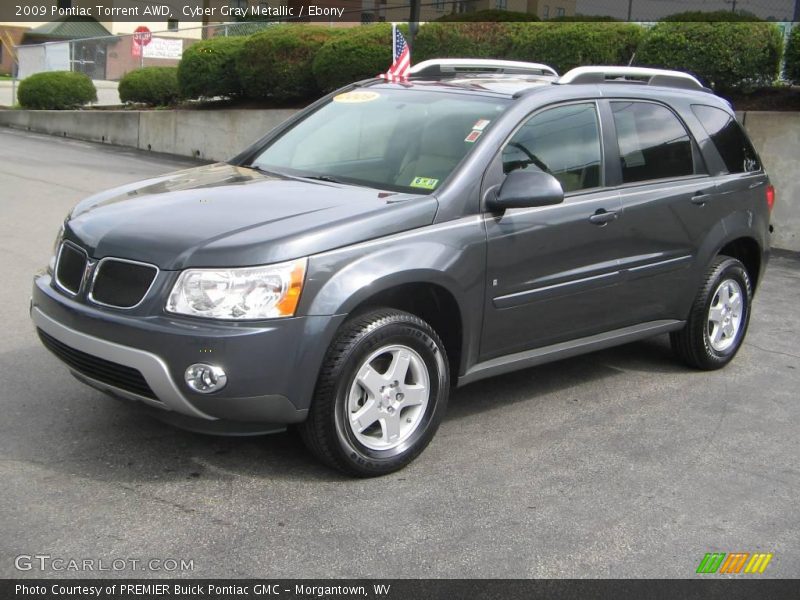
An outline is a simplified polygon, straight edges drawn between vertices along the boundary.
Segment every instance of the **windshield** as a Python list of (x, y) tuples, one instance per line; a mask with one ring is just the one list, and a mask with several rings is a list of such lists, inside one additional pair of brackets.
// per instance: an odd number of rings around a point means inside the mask
[(357, 89), (337, 96), (284, 133), (252, 161), (252, 166), (270, 171), (303, 177), (312, 177), (402, 192), (429, 193), (436, 190), (508, 105), (509, 100), (429, 91), (386, 89)]

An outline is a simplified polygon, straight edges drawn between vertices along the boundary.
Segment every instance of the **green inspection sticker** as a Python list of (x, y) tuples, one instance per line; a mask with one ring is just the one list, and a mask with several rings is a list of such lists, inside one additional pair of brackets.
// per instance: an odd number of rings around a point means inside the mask
[(422, 177), (415, 177), (409, 186), (420, 188), (432, 190), (437, 186), (439, 181), (438, 179)]

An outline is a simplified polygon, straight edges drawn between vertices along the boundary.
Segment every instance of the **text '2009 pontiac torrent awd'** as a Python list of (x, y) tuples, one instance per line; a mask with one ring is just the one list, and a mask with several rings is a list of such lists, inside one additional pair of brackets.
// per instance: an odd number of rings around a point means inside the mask
[(450, 388), (493, 375), (666, 332), (678, 356), (694, 368), (716, 369), (732, 360), (748, 327), (752, 297), (768, 257), (768, 230), (774, 192), (753, 148), (728, 105), (686, 73), (625, 67), (580, 67), (559, 78), (548, 66), (525, 63), (441, 60), (418, 64), (407, 82), (364, 81), (338, 91), (302, 111), (229, 162), (191, 169), (110, 190), (80, 202), (65, 220), (50, 267), (35, 279), (31, 310), (41, 341), (82, 381), (108, 393), (135, 401), (163, 419), (196, 431), (248, 433), (275, 431), (294, 423), (309, 448), (327, 464), (359, 476), (381, 475), (405, 466), (427, 446), (443, 417)]

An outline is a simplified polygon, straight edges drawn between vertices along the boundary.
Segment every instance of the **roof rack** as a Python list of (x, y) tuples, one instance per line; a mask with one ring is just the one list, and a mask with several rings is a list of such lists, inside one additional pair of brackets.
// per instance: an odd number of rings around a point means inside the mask
[(647, 85), (709, 91), (700, 81), (690, 74), (678, 71), (639, 67), (613, 66), (589, 66), (574, 68), (558, 79), (558, 84), (590, 84), (619, 82), (624, 83), (642, 83)]
[(556, 70), (547, 65), (537, 63), (484, 59), (430, 59), (411, 67), (409, 74), (415, 77), (451, 77), (459, 75), (488, 75), (492, 74), (515, 75), (530, 75), (557, 78), (558, 74)]

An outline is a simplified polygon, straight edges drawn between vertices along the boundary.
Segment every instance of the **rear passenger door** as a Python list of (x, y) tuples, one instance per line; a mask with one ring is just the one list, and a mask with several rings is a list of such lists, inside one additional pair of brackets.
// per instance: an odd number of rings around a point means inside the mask
[(620, 268), (623, 281), (617, 299), (625, 308), (628, 324), (665, 319), (683, 319), (686, 295), (694, 295), (692, 279), (688, 275), (704, 232), (712, 227), (716, 217), (713, 207), (716, 196), (715, 180), (709, 176), (697, 144), (684, 123), (672, 109), (663, 104), (641, 99), (616, 99), (604, 102), (617, 138), (615, 143), (609, 148), (607, 154), (613, 177), (617, 179), (622, 207)]

